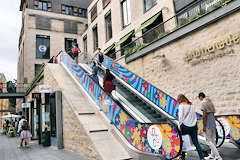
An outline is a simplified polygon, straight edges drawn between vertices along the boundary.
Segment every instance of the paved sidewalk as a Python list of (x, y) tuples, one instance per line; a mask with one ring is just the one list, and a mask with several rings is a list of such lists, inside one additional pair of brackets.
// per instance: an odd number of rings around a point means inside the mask
[[(0, 160), (87, 160), (87, 158), (84, 158), (75, 153), (69, 151), (63, 150), (59, 150), (54, 147), (43, 147), (42, 145), (38, 145), (38, 141), (32, 141), (30, 145), (30, 148), (18, 148), (17, 146), (19, 142), (19, 138), (8, 138), (8, 137), (4, 135), (0, 135)], [(240, 160), (240, 149), (236, 148), (233, 144), (229, 143), (225, 143), (220, 149), (220, 152), (222, 156), (223, 160)], [(194, 152), (190, 152), (187, 158), (187, 160), (199, 160), (197, 155), (195, 151)], [(146, 160), (142, 156), (141, 160), (142, 159)]]
[(30, 148), (19, 148), (16, 146), (20, 143), (18, 138), (8, 138), (8, 137), (4, 135), (0, 135), (0, 160), (88, 160), (72, 152), (64, 150), (59, 150), (54, 147), (42, 147), (42, 145), (38, 145), (38, 141), (31, 141), (30, 146)]
[[(220, 155), (222, 156), (223, 160), (240, 160), (240, 149), (239, 149), (234, 145), (231, 143), (229, 143), (225, 142), (219, 149)], [(186, 160), (199, 160), (198, 155), (196, 151), (192, 151), (190, 152), (189, 152), (187, 157)]]

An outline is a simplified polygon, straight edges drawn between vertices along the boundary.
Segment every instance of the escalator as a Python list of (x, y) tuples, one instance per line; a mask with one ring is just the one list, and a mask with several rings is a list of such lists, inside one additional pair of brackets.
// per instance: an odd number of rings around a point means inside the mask
[[(175, 124), (173, 123), (171, 119), (163, 114), (161, 114), (149, 104), (142, 99), (136, 94), (120, 82), (116, 76), (117, 94), (120, 98), (117, 101), (111, 98), (108, 94), (103, 91), (102, 87), (96, 84), (88, 75), (90, 68), (87, 66), (77, 65), (73, 59), (66, 53), (62, 52), (57, 58), (57, 63), (61, 64), (82, 87), (89, 96), (104, 113), (118, 130), (125, 139), (125, 141), (142, 154), (149, 154), (155, 157), (163, 156), (167, 159), (172, 159), (177, 157), (181, 151), (181, 143), (182, 145), (181, 135)], [(98, 74), (103, 78), (103, 71)], [(124, 100), (127, 103), (123, 103)]]
[[(109, 57), (105, 56), (105, 59), (103, 63), (100, 68), (101, 71), (98, 74), (101, 80), (104, 76), (104, 71), (107, 67), (111, 71), (116, 78), (114, 82), (116, 86), (116, 91), (115, 98), (119, 100), (123, 99), (137, 110), (143, 115), (146, 123), (153, 123), (168, 122), (174, 124), (176, 128), (178, 123), (177, 120), (177, 114), (178, 110), (175, 108), (178, 108), (177, 102), (171, 97), (162, 92), (155, 88), (154, 88), (157, 92), (162, 94), (162, 97), (165, 97), (166, 101), (166, 105), (164, 109), (160, 108), (162, 103), (158, 107), (159, 102), (155, 101), (150, 98), (148, 94), (139, 94), (139, 92), (136, 88), (140, 87), (135, 85), (135, 88), (132, 86), (134, 85), (131, 80), (127, 79), (121, 73), (124, 73), (130, 77), (130, 75), (137, 76), (132, 73), (128, 74), (131, 72), (125, 69), (119, 74), (120, 67), (123, 67), (111, 60)], [(217, 139), (216, 140), (218, 148), (224, 143), (225, 137), (225, 132), (222, 124), (217, 120), (216, 121), (218, 133)], [(201, 115), (198, 114), (199, 121), (198, 119), (199, 132), (199, 141), (203, 149), (207, 152), (209, 151), (209, 147), (206, 144), (205, 139), (203, 135)], [(80, 64), (80, 65), (90, 72), (91, 72), (90, 62), (84, 63), (88, 65)], [(150, 84), (138, 77), (138, 79), (143, 84), (147, 84), (149, 88)], [(93, 60), (90, 56), (89, 60)], [(173, 108), (166, 108), (170, 106)], [(120, 96), (122, 98), (119, 98), (119, 94)], [(119, 67), (118, 69), (115, 68)]]

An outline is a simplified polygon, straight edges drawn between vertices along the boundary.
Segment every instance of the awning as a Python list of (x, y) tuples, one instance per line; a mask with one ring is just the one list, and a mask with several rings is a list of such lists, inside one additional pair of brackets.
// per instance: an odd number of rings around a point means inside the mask
[(117, 46), (124, 42), (131, 36), (134, 34), (134, 30), (130, 32), (120, 39), (118, 43), (115, 45)]
[(104, 54), (107, 54), (108, 52), (116, 47), (115, 44), (116, 43), (113, 44), (104, 50)]
[(160, 11), (159, 13), (149, 19), (143, 23), (140, 27), (140, 29), (139, 27), (136, 31), (136, 33), (141, 31), (143, 29), (150, 25), (158, 18), (161, 13)]

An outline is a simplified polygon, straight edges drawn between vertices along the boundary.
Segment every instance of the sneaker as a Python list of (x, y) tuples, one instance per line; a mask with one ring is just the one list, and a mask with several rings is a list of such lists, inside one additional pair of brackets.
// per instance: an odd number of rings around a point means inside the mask
[(224, 160), (220, 157), (218, 157), (217, 159), (217, 157), (213, 160)]
[(210, 156), (203, 158), (206, 160), (216, 159), (211, 155), (208, 155)]

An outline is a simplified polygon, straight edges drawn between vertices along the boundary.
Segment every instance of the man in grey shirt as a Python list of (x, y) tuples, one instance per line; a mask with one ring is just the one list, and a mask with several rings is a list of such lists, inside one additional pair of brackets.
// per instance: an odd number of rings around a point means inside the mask
[(204, 159), (211, 159), (218, 160), (222, 160), (222, 159), (216, 147), (216, 141), (215, 143), (216, 137), (216, 124), (214, 115), (215, 111), (215, 108), (212, 102), (209, 98), (206, 98), (205, 94), (201, 92), (200, 94), (199, 92), (199, 98), (201, 102), (200, 105), (200, 107), (203, 112), (203, 130), (206, 134), (206, 141), (209, 146), (211, 150), (211, 154), (207, 157)]

